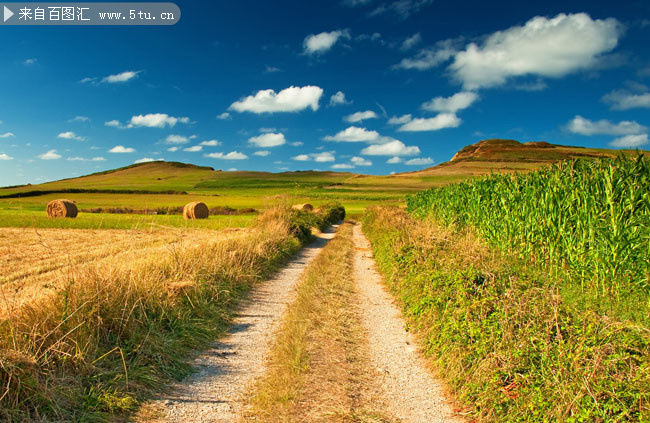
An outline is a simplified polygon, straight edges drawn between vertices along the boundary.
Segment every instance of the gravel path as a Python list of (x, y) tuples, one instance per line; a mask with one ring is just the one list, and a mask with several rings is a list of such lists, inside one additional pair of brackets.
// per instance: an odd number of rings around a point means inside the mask
[(201, 370), (173, 387), (171, 394), (154, 402), (151, 407), (160, 408), (164, 417), (155, 421), (192, 423), (197, 422), (232, 422), (238, 420), (242, 405), (241, 397), (256, 377), (263, 373), (265, 357), (269, 348), (277, 325), (288, 304), (294, 299), (296, 286), (303, 271), (334, 236), (337, 225), (321, 235), (312, 243), (304, 248), (297, 257), (293, 260), (272, 279), (257, 287), (242, 306), (234, 321), (229, 333), (209, 350), (202, 353), (193, 364)]
[(356, 249), (354, 264), (354, 271), (360, 295), (360, 305), (363, 324), (369, 337), (370, 358), (373, 366), (377, 368), (383, 376), (381, 381), (390, 413), (404, 422), (430, 423), (443, 422), (462, 422), (463, 420), (453, 415), (452, 407), (446, 399), (440, 384), (434, 380), (417, 348), (413, 335), (407, 332), (401, 314), (392, 297), (384, 288), (381, 276), (377, 273), (369, 242), (363, 234), (360, 225), (354, 227), (354, 238)]

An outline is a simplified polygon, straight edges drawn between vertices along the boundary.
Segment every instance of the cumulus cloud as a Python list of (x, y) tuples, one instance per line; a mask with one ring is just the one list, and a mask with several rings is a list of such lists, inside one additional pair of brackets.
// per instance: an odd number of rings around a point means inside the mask
[(341, 39), (351, 39), (350, 30), (344, 29), (346, 30), (337, 30), (329, 32), (324, 32), (317, 34), (313, 34), (309, 35), (305, 38), (303, 43), (304, 53), (312, 55), (315, 54), (321, 54), (328, 51)]
[(360, 111), (349, 115), (344, 117), (343, 119), (348, 122), (351, 123), (361, 122), (361, 121), (369, 119), (374, 119), (378, 118), (378, 116), (374, 111), (368, 110), (366, 111)]
[(63, 157), (59, 154), (57, 154), (56, 150), (49, 150), (49, 151), (45, 153), (38, 156), (41, 160), (57, 160)]
[(0, 139), (4, 139), (12, 137), (15, 137), (15, 134), (11, 132), (7, 132), (3, 134), (0, 134)]
[(352, 102), (347, 100), (345, 95), (342, 91), (338, 91), (338, 92), (331, 96), (330, 99), (329, 105), (332, 106), (351, 104)]
[(404, 51), (409, 50), (422, 41), (422, 38), (420, 33), (416, 33), (410, 37), (406, 38), (403, 42), (400, 48)]
[(648, 134), (639, 134), (637, 135), (628, 135), (614, 139), (609, 145), (613, 147), (620, 148), (637, 148), (643, 145), (647, 145), (649, 141)]
[(375, 155), (384, 156), (412, 156), (420, 154), (420, 149), (416, 146), (407, 146), (399, 140), (394, 140), (394, 141), (382, 144), (372, 145), (368, 146), (361, 151), (361, 154), (375, 156)]
[(165, 143), (170, 144), (185, 144), (189, 142), (189, 140), (186, 136), (173, 134), (169, 134), (165, 139)]
[(391, 164), (398, 164), (403, 162), (403, 159), (399, 157), (395, 156), (389, 159), (388, 159), (386, 163)]
[(604, 96), (602, 100), (606, 103), (610, 105), (612, 110), (626, 110), (636, 108), (650, 108), (650, 92), (642, 93), (634, 93), (624, 90), (616, 90)]
[(218, 146), (222, 144), (220, 141), (216, 140), (205, 140), (200, 143), (201, 146)]
[(226, 112), (223, 112), (217, 116), (217, 119), (222, 120), (227, 120), (231, 119), (231, 117), (230, 113)]
[(62, 139), (75, 140), (79, 141), (83, 141), (85, 139), (82, 137), (77, 135), (73, 132), (72, 131), (68, 131), (68, 132), (59, 133), (56, 138)]
[(0, 153), (0, 160), (6, 161), (13, 160), (13, 157), (10, 156), (5, 153)]
[(622, 26), (616, 19), (594, 20), (584, 12), (576, 14), (560, 14), (553, 18), (537, 17), (530, 20), (523, 26), (516, 26), (490, 35), (481, 44), (471, 43), (462, 51), (455, 54), (454, 60), (449, 69), (467, 90), (502, 85), (511, 77), (530, 75), (546, 77), (560, 77), (594, 65), (599, 57), (615, 48), (622, 33)]
[(129, 147), (125, 147), (121, 145), (117, 145), (108, 151), (109, 153), (122, 154), (128, 153), (132, 153), (136, 151), (135, 149)]
[(272, 147), (280, 146), (285, 144), (286, 140), (284, 134), (280, 133), (266, 133), (249, 139), (249, 143), (259, 147), (267, 148)]
[(617, 136), (630, 135), (636, 135), (647, 132), (648, 128), (639, 124), (635, 121), (622, 121), (618, 123), (614, 123), (608, 120), (592, 121), (583, 117), (578, 115), (568, 123), (567, 128), (570, 132), (577, 134), (589, 136), (596, 135), (613, 135)]
[(378, 132), (373, 130), (367, 130), (366, 128), (362, 128), (354, 126), (351, 126), (344, 130), (339, 132), (333, 136), (325, 136), (323, 139), (327, 141), (344, 142), (380, 142), (380, 136)]
[(409, 160), (404, 163), (407, 165), (413, 166), (417, 166), (433, 164), (434, 162), (431, 158), (427, 157), (428, 158), (417, 158)]
[(299, 147), (304, 145), (304, 143), (300, 141), (298, 141), (290, 143), (291, 146), (295, 147)]
[(197, 146), (195, 146), (184, 148), (183, 151), (188, 152), (199, 152), (203, 150), (203, 147), (199, 145)]
[(120, 127), (121, 125), (121, 123), (117, 120), (113, 120), (105, 122), (105, 126), (114, 127)]
[(187, 117), (174, 117), (164, 113), (154, 113), (150, 114), (133, 116), (127, 126), (128, 128), (139, 127), (162, 128), (169, 126), (170, 127), (174, 127), (178, 123), (189, 123), (190, 119)]
[(372, 162), (371, 161), (361, 157), (352, 157), (350, 160), (350, 162), (357, 166), (372, 166)]
[(125, 71), (120, 73), (112, 75), (107, 76), (102, 79), (102, 82), (107, 83), (119, 83), (126, 82), (137, 77), (142, 71)]
[(267, 150), (261, 150), (253, 153), (254, 155), (262, 157), (265, 157), (271, 154), (271, 152)]
[(410, 58), (404, 58), (400, 63), (393, 66), (393, 69), (404, 69), (408, 70), (413, 69), (420, 71), (427, 70), (436, 67), (452, 58), (458, 51), (459, 39), (455, 40), (451, 39), (438, 42), (433, 47), (422, 49), (414, 56)]
[(292, 86), (277, 93), (271, 89), (258, 91), (255, 95), (246, 97), (232, 104), (229, 109), (239, 112), (249, 112), (259, 114), (264, 113), (287, 112), (297, 112), (310, 108), (314, 111), (319, 110), (319, 103), (320, 99), (323, 94), (323, 89), (316, 86), (312, 86), (298, 87)]
[(429, 101), (422, 104), (422, 109), (428, 111), (450, 113), (455, 114), (458, 110), (463, 110), (471, 106), (479, 97), (475, 92), (460, 92), (448, 97), (436, 97)]
[(28, 66), (32, 66), (36, 64), (38, 60), (35, 58), (30, 58), (23, 61), (23, 65)]
[(454, 128), (459, 126), (462, 122), (462, 120), (452, 113), (441, 113), (432, 118), (420, 118), (414, 119), (403, 125), (398, 129), (399, 131), (410, 132), (433, 131), (440, 130), (446, 128)]
[(134, 164), (149, 163), (149, 162), (164, 161), (164, 159), (160, 158), (157, 159), (146, 157), (135, 161), (134, 160)]
[(240, 152), (236, 151), (232, 151), (232, 152), (225, 154), (220, 152), (218, 153), (213, 153), (205, 154), (204, 157), (217, 159), (230, 160), (243, 160), (248, 159), (248, 156)]
[(334, 152), (322, 152), (320, 153), (303, 154), (292, 157), (293, 160), (300, 161), (313, 161), (321, 163), (326, 162), (331, 162), (335, 161)]
[(412, 119), (412, 115), (410, 114), (405, 114), (407, 115), (398, 116), (400, 117), (396, 116), (391, 117), (388, 121), (388, 124), (393, 125), (402, 125), (411, 121)]
[(83, 122), (85, 123), (90, 121), (90, 118), (85, 116), (75, 116), (75, 117), (67, 121), (70, 123), (79, 122)]
[(332, 169), (337, 169), (335, 170), (344, 169), (352, 169), (356, 166), (353, 165), (344, 163), (345, 164), (336, 164), (331, 166)]
[(175, 146), (168, 148), (167, 151), (171, 152), (175, 152), (179, 150), (180, 148), (176, 146)]

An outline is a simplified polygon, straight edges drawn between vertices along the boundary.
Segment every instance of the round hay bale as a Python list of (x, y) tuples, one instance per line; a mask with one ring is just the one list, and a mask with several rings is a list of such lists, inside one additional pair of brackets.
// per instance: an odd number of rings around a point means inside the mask
[(186, 205), (183, 210), (183, 215), (184, 219), (207, 219), (209, 216), (209, 210), (206, 204), (201, 202), (193, 202)]
[(312, 212), (314, 209), (313, 205), (309, 204), (310, 203), (306, 203), (304, 204), (297, 204), (292, 206), (293, 209), (299, 210), (305, 212)]
[(78, 210), (76, 204), (72, 201), (64, 199), (57, 199), (49, 202), (46, 209), (48, 217), (53, 218), (76, 218), (78, 214)]

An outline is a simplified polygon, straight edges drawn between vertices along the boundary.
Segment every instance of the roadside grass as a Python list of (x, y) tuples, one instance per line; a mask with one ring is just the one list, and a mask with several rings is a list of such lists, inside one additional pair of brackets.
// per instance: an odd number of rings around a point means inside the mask
[(326, 246), (305, 272), (299, 285), (296, 299), (289, 307), (277, 332), (267, 365), (267, 372), (254, 386), (250, 395), (248, 412), (244, 421), (279, 422), (327, 421), (336, 422), (386, 422), (391, 421), (377, 411), (364, 395), (364, 388), (372, 372), (366, 368), (365, 339), (354, 300), (355, 290), (352, 270), (354, 249), (351, 223), (345, 223), (338, 230), (337, 236)]
[(600, 313), (584, 306), (580, 292), (562, 290), (564, 282), (561, 277), (496, 248), (486, 247), (469, 229), (453, 231), (430, 220), (416, 220), (397, 208), (373, 208), (365, 215), (363, 229), (371, 242), (378, 265), (389, 287), (400, 303), (411, 328), (420, 338), (428, 357), (459, 400), (477, 420), (491, 422), (523, 422), (562, 421), (571, 422), (650, 421), (650, 329), (637, 322)]
[[(302, 213), (284, 208), (270, 210), (258, 217), (251, 230), (219, 236), (139, 260), (116, 259), (111, 263), (77, 269), (67, 285), (53, 294), (21, 306), (0, 322), (0, 421), (109, 421), (118, 418), (131, 410), (171, 378), (179, 379), (192, 371), (186, 360), (193, 351), (207, 345), (223, 332), (231, 318), (232, 310), (253, 285), (271, 274), (298, 250), (308, 231), (304, 226)], [(339, 217), (341, 210), (333, 206), (331, 215), (327, 209), (316, 222), (322, 227), (328, 221)]]

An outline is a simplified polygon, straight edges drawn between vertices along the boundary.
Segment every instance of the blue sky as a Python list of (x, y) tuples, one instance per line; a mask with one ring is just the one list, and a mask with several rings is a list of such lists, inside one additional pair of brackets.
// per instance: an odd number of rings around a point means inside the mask
[(396, 0), (276, 1), (240, 0), (235, 2), (177, 1), (183, 15), (176, 26), (108, 27), (38, 27), (2, 26), (0, 49), (0, 186), (48, 181), (124, 166), (142, 160), (180, 161), (226, 169), (274, 171), (317, 169), (379, 174), (416, 170), (449, 160), (458, 149), (482, 139), (496, 137), (582, 146), (647, 148), (650, 122), (650, 4), (646, 1), (548, 1), (544, 2)]

